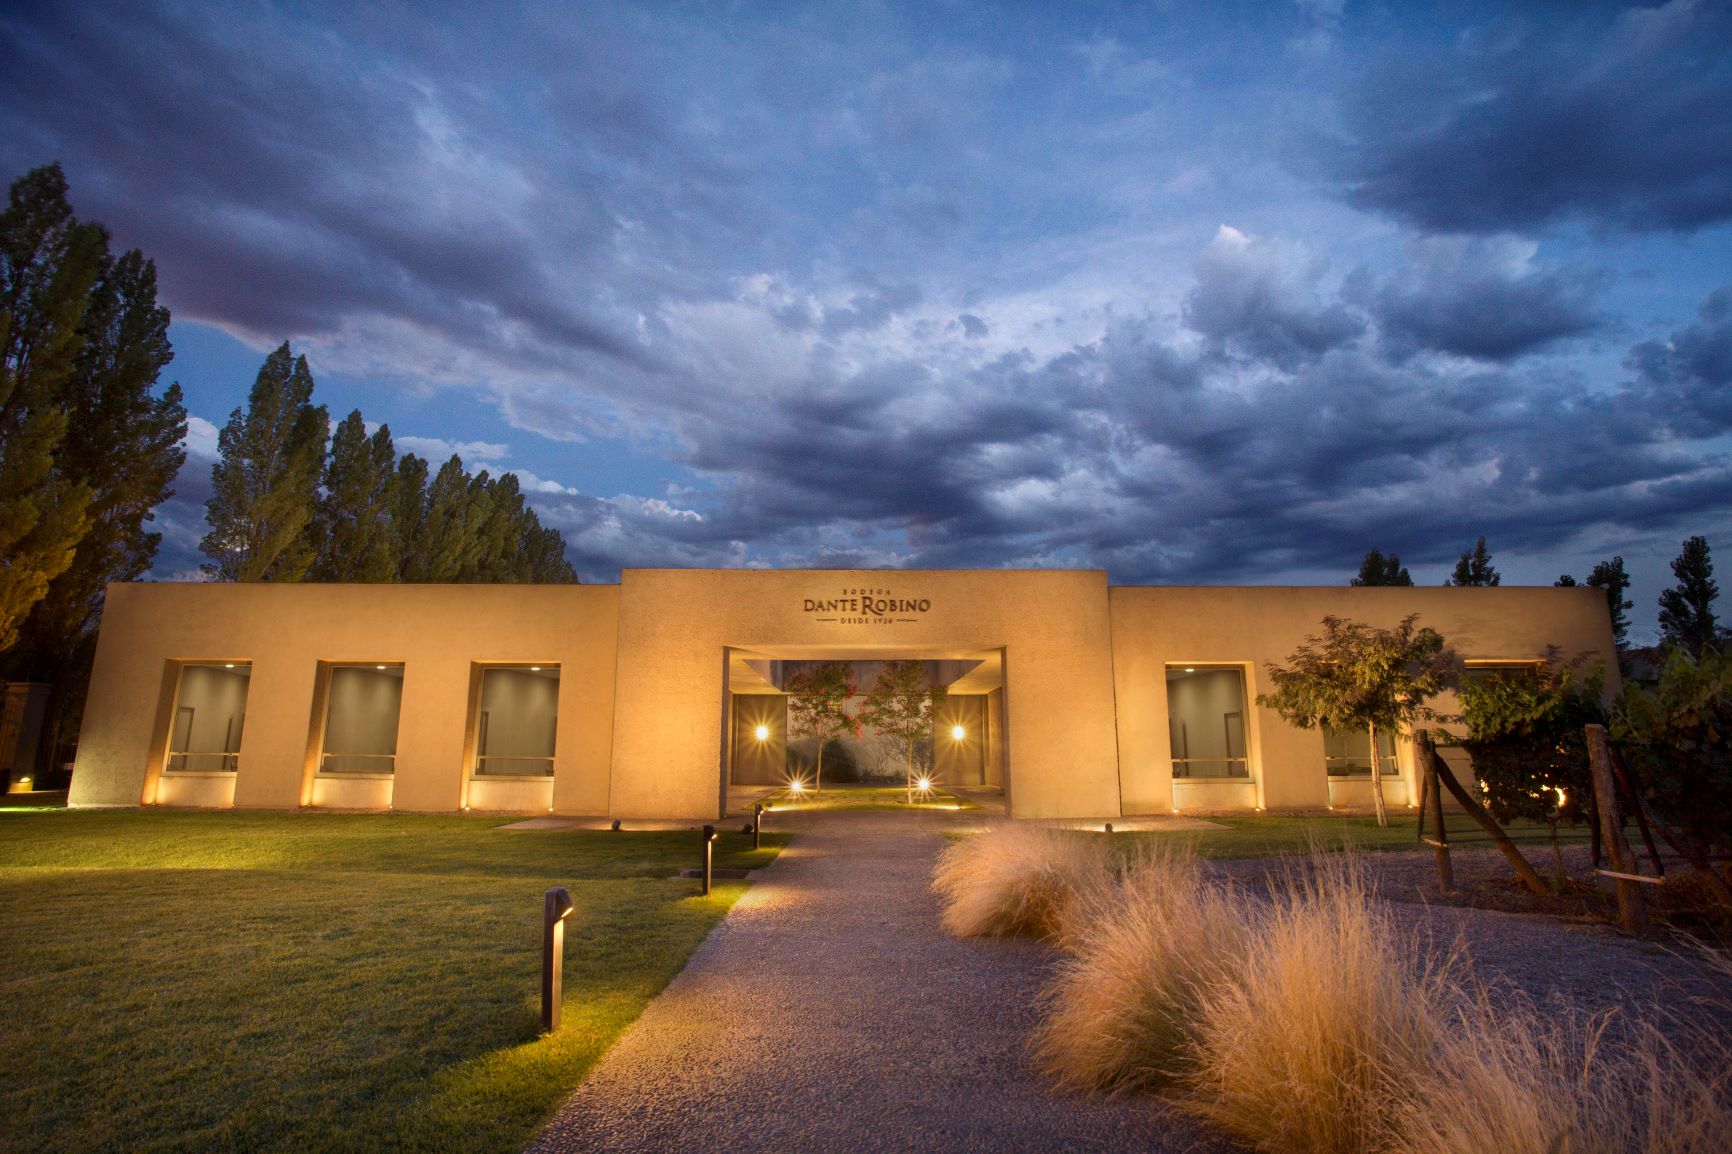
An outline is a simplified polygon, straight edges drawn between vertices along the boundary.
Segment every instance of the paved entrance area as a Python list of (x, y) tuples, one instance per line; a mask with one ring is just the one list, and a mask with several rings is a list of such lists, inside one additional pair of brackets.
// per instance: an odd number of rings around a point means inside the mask
[(1031, 1067), (1024, 1048), (1038, 1015), (1036, 999), (1054, 955), (1040, 945), (1019, 941), (960, 941), (943, 934), (927, 881), (946, 829), (979, 820), (968, 814), (845, 812), (775, 815), (797, 838), (578, 1089), (532, 1146), (532, 1151), (700, 1151), (723, 1154), (757, 1151), (1151, 1151), (1219, 1148), (1187, 1120), (1156, 1100), (1056, 1094)]

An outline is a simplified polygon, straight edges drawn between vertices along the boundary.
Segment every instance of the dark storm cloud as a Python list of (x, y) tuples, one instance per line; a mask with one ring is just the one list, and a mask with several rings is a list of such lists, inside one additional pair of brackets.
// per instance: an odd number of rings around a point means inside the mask
[(1357, 205), (1385, 211), (1430, 230), (1485, 232), (1534, 228), (1566, 217), (1635, 230), (1693, 230), (1732, 218), (1732, 41), (1732, 9), (1722, 3), (1675, 0), (1659, 8), (1586, 8), (1571, 22), (1541, 22), (1542, 10), (1512, 10), (1498, 26), (1453, 38), (1442, 52), (1421, 45), (1383, 50), (1402, 59), (1369, 70), (1343, 105), (1346, 134), (1328, 162)]
[(155, 10), (148, 6), (43, 5), (0, 16), (0, 121), (6, 132), (0, 155), (13, 171), (57, 157), (66, 165), (80, 211), (109, 223), (122, 241), (174, 259), (161, 261), (164, 291), (180, 314), (267, 336), (335, 334), (357, 317), (380, 316), (551, 365), (585, 354), (641, 362), (645, 351), (633, 335), (634, 315), (585, 277), (617, 240), (620, 224), (609, 197), (642, 194), (644, 184), (609, 169), (609, 141), (653, 142), (644, 112), (592, 118), (597, 148), (563, 166), (557, 207), (542, 200), (549, 160), (516, 146), (484, 89), (451, 83), (439, 60), (422, 60), (419, 74), (331, 31), (316, 35), (263, 8), (246, 24), (228, 24), (195, 9)]
[(1651, 388), (1656, 402), (1664, 406), (1670, 423), (1683, 436), (1712, 436), (1732, 426), (1732, 285), (1715, 290), (1700, 307), (1698, 323), (1674, 332), (1668, 340), (1643, 342), (1630, 351), (1629, 365)]
[(1276, 253), (1250, 243), (1243, 234), (1224, 226), (1197, 264), (1197, 285), (1185, 301), (1184, 322), (1224, 354), (1271, 362), (1287, 370), (1357, 337), (1365, 329), (1364, 321), (1339, 304), (1323, 305), (1302, 273), (1284, 264)]

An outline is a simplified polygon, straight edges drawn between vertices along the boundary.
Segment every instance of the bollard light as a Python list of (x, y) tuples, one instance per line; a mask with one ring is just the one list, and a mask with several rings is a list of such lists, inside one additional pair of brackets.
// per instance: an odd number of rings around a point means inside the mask
[(754, 805), (752, 825), (753, 843), (754, 850), (761, 849), (761, 820), (765, 807), (761, 802)]
[(1114, 825), (1110, 822), (1106, 822), (1104, 825), (1104, 833), (1111, 834), (1114, 832)]
[(562, 887), (554, 887), (547, 890), (544, 897), (544, 924), (541, 992), (542, 996), (541, 1028), (543, 1033), (550, 1033), (559, 1029), (562, 995), (562, 979), (564, 944), (564, 920), (572, 913), (574, 906), (567, 890)]
[(612, 831), (617, 832), (621, 830), (621, 819), (613, 819), (611, 823), (610, 828)]
[(705, 824), (702, 828), (703, 842), (703, 861), (702, 896), (710, 895), (712, 887), (713, 848), (716, 837), (715, 826)]

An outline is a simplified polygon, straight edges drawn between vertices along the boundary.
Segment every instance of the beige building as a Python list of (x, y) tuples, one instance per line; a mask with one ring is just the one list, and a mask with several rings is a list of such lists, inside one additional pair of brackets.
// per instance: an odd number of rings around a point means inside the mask
[[(1102, 571), (868, 571), (626, 570), (617, 586), (130, 584), (110, 586), (70, 796), (72, 805), (522, 811), (629, 818), (715, 818), (725, 811), (730, 786), (779, 783), (789, 772), (785, 678), (804, 661), (851, 660), (865, 676), (881, 661), (919, 659), (946, 693), (930, 745), (931, 770), (941, 783), (1001, 787), (1014, 817), (1099, 817), (1207, 810), (1294, 809), (1368, 805), (1373, 757), (1366, 735), (1297, 730), (1256, 704), (1270, 662), (1282, 662), (1327, 614), (1388, 626), (1414, 612), (1473, 667), (1534, 664), (1551, 652), (1599, 655), (1617, 676), (1605, 598), (1598, 589), (1110, 587)], [(1416, 798), (1411, 751), (1391, 741), (1376, 756), (1392, 805)]]

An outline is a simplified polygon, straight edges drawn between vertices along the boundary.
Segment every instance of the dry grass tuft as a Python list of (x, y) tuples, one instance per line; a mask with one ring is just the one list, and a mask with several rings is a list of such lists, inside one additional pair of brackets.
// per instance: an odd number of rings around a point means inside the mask
[(1422, 950), (1417, 958), (1371, 894), (1362, 867), (1347, 854), (1313, 857), (1311, 870), (1291, 876), (1263, 914), (1237, 972), (1224, 974), (1204, 991), (1198, 1008), (1187, 1107), (1262, 1149), (1340, 1154), (1377, 1149), (1388, 1141), (1411, 1087), (1427, 1080), (1436, 1040), (1434, 1008), (1452, 980), (1453, 961)]
[(1205, 883), (1193, 853), (1185, 846), (1160, 846), (1130, 864), (1121, 876), (1108, 876), (1078, 895), (1066, 923), (1063, 941), (1072, 955), (1061, 967), (1047, 997), (1047, 1013), (1032, 1045), (1039, 1063), (1065, 1088), (1118, 1090), (1167, 1084), (1180, 1077), (1179, 1058), (1193, 1043), (1199, 1001), (1212, 983), (1241, 971), (1255, 922), (1255, 901), (1233, 887)]
[(1113, 870), (1113, 858), (1103, 840), (1089, 835), (1009, 822), (951, 845), (940, 855), (932, 885), (944, 901), (943, 924), (948, 931), (959, 936), (1016, 935), (1055, 938), (1064, 926), (1068, 908), (1081, 890), (1098, 886)]

